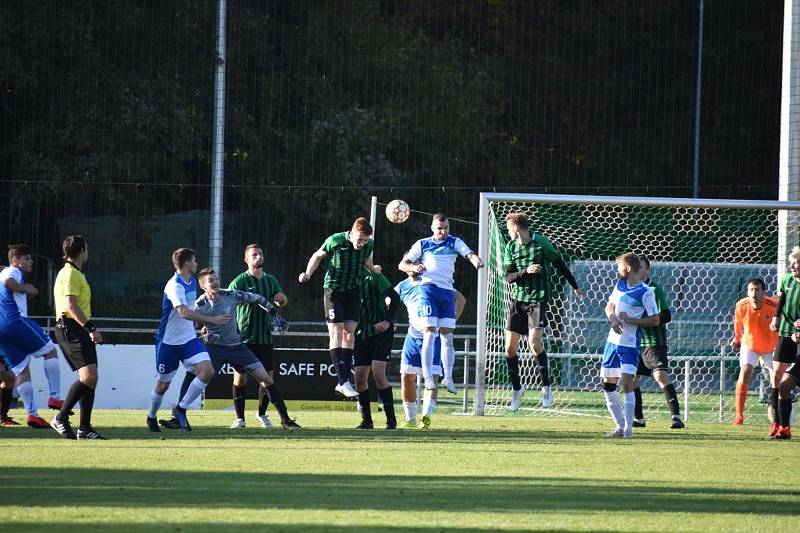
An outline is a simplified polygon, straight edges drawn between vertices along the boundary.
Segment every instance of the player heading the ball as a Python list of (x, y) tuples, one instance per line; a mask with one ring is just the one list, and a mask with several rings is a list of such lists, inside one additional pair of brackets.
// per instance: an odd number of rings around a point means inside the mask
[(467, 246), (462, 239), (449, 234), (450, 226), (446, 214), (438, 213), (433, 215), (431, 227), (433, 236), (416, 241), (399, 265), (399, 269), (405, 273), (414, 272), (421, 274), (418, 324), (424, 328), (422, 352), (422, 370), (426, 390), (431, 391), (437, 387), (431, 370), (434, 354), (434, 346), (436, 337), (441, 334), (441, 349), (444, 377), (442, 384), (452, 393), (456, 392), (452, 377), (454, 359), (453, 336), (456, 319), (456, 295), (453, 284), (456, 259), (459, 255), (466, 258), (477, 269), (483, 268), (484, 264), (480, 257)]
[(317, 251), (310, 257), (306, 269), (298, 277), (300, 283), (308, 282), (323, 260), (328, 259), (323, 285), (324, 291), (324, 309), (329, 335), (329, 346), (331, 358), (337, 370), (338, 383), (334, 389), (347, 398), (354, 398), (359, 395), (350, 381), (351, 368), (353, 357), (354, 333), (360, 317), (361, 293), (364, 266), (372, 272), (380, 272), (380, 268), (373, 265), (372, 258), (375, 243), (371, 239), (373, 228), (364, 217), (355, 220), (350, 230), (336, 233), (328, 237)]

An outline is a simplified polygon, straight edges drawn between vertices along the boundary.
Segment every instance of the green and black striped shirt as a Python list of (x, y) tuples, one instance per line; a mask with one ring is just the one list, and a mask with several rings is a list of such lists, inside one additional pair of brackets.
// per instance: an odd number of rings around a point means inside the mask
[[(646, 347), (667, 346), (667, 336), (666, 325), (660, 325), (655, 327), (640, 327), (641, 337), (641, 347)], [(653, 289), (655, 296), (657, 311), (660, 313), (669, 308), (669, 301), (665, 292), (660, 286), (653, 282), (648, 280), (647, 285)]]
[(800, 317), (800, 282), (790, 273), (786, 273), (781, 279), (778, 290), (779, 293), (783, 295), (784, 303), (778, 326), (778, 335), (785, 337), (791, 337), (792, 334), (799, 330), (793, 325)]
[[(272, 336), (271, 332), (272, 316), (255, 304), (240, 304), (236, 310), (236, 317), (243, 344), (262, 344), (267, 345), (272, 344)], [(229, 285), (228, 289), (250, 292), (263, 296), (271, 302), (276, 295), (283, 290), (277, 279), (273, 276), (265, 272), (260, 279), (251, 275), (246, 271), (237, 276)]]
[(338, 290), (347, 290), (362, 286), (362, 273), (367, 259), (372, 254), (374, 247), (374, 242), (371, 238), (361, 250), (356, 250), (348, 238), (351, 232), (347, 231), (334, 234), (327, 238), (321, 249), (328, 254), (328, 262), (323, 287)]
[(523, 302), (537, 302), (548, 301), (550, 297), (550, 264), (556, 261), (560, 261), (561, 257), (549, 240), (539, 234), (531, 234), (530, 240), (526, 245), (514, 239), (506, 244), (503, 255), (503, 265), (507, 274), (511, 272), (522, 272), (532, 264), (540, 264), (542, 269), (539, 274), (525, 274), (511, 284), (511, 298), (516, 301)]
[(385, 294), (388, 289), (392, 288), (390, 281), (381, 273), (373, 273), (363, 268), (363, 275), (362, 292), (359, 322), (356, 331), (356, 335), (361, 338), (371, 337), (377, 334), (375, 330), (374, 325), (387, 319), (388, 313), (388, 309), (385, 302)]

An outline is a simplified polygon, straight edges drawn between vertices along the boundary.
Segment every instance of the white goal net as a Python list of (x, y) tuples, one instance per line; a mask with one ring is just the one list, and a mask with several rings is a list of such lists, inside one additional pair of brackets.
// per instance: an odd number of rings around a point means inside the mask
[[(540, 382), (525, 337), (519, 345), (520, 376), (526, 391), (519, 414), (607, 416), (598, 370), (609, 326), (603, 310), (616, 278), (614, 259), (628, 250), (648, 257), (652, 263), (651, 279), (667, 292), (673, 319), (667, 327), (670, 362), (670, 376), (678, 392), (684, 416), (697, 420), (729, 420), (733, 413), (733, 395), (738, 374), (738, 355), (728, 347), (733, 335), (733, 310), (736, 302), (745, 296), (747, 280), (757, 276), (765, 281), (768, 294), (774, 294), (786, 255), (779, 242), (796, 243), (799, 203), (672, 199), (483, 194), (481, 200), (480, 252), (488, 267), (479, 275), (479, 298), (476, 414), (509, 414), (511, 392), (504, 347), (504, 324), (510, 289), (504, 278), (502, 251), (509, 238), (504, 217), (513, 211), (527, 214), (531, 232), (543, 235), (558, 249), (587, 298), (579, 302), (571, 287), (552, 269), (551, 294), (545, 338), (555, 403), (551, 408), (542, 407)], [(669, 418), (670, 413), (663, 394), (652, 378), (641, 378), (642, 397), (646, 418)], [(759, 396), (769, 384), (764, 375), (755, 371), (746, 408), (748, 417), (766, 418), (766, 407)]]

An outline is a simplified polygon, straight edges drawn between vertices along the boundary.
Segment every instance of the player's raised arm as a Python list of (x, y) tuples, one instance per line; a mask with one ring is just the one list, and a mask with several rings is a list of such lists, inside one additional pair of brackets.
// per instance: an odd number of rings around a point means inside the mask
[(298, 278), (300, 283), (303, 283), (309, 281), (323, 260), (328, 257), (328, 253), (324, 249), (320, 248), (310, 258), (306, 267), (305, 271), (300, 274)]

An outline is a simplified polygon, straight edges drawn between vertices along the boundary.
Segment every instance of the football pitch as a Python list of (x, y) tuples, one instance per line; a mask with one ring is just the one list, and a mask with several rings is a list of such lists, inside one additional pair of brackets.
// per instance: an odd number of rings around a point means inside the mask
[[(798, 450), (796, 441), (767, 441), (765, 423), (735, 428), (722, 424), (689, 422), (686, 430), (670, 430), (666, 421), (655, 420), (629, 440), (608, 440), (602, 436), (612, 427), (608, 419), (591, 418), (473, 417), (442, 414), (434, 417), (431, 430), (355, 431), (360, 416), (354, 411), (295, 411), (302, 430), (260, 429), (250, 411), (247, 429), (229, 430), (230, 411), (190, 411), (193, 432), (173, 431), (151, 434), (144, 429), (144, 411), (97, 411), (93, 423), (108, 441), (64, 441), (50, 431), (0, 427), (3, 490), (1, 531), (49, 530), (190, 531), (198, 530), (395, 531), (543, 530), (560, 531), (771, 531), (790, 529), (796, 520), (800, 492), (790, 466)], [(377, 428), (384, 414), (374, 412)]]

